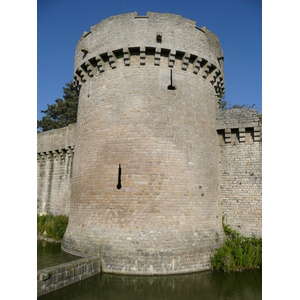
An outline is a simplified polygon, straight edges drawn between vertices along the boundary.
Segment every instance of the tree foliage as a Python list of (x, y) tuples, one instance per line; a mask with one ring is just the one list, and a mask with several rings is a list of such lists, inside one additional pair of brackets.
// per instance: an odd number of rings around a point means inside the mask
[(243, 105), (237, 104), (231, 105), (230, 101), (225, 100), (225, 94), (221, 94), (221, 93), (218, 95), (219, 99), (219, 108), (220, 110), (224, 110), (236, 108), (254, 108), (255, 104), (251, 105), (247, 104), (241, 104)]
[(221, 110), (225, 110), (227, 106), (227, 101), (225, 99), (225, 94), (220, 93), (218, 96), (219, 98), (219, 107)]
[(59, 98), (54, 101), (57, 103), (50, 105), (48, 104), (46, 110), (41, 110), (42, 113), (46, 115), (42, 117), (42, 119), (37, 121), (37, 129), (40, 131), (46, 131), (65, 127), (69, 125), (77, 122), (77, 118), (78, 102), (79, 96), (77, 91), (72, 82), (71, 81), (63, 87), (63, 99)]

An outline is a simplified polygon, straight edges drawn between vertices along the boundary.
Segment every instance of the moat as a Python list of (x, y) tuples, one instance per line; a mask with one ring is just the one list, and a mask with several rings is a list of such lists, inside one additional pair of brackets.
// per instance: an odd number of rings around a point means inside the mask
[[(137, 276), (127, 275), (99, 274), (84, 280), (45, 295), (38, 297), (39, 300), (53, 299), (60, 300), (78, 299), (82, 300), (103, 299), (109, 300), (126, 299), (165, 300), (170, 299), (174, 300), (189, 299), (208, 299), (212, 300), (216, 299), (257, 300), (262, 299), (262, 269), (258, 270), (251, 270), (240, 272), (222, 273), (224, 272), (208, 271), (188, 274), (161, 276)], [(50, 243), (43, 241), (38, 241), (38, 268), (51, 266), (72, 260), (78, 258), (64, 252), (60, 248), (60, 243)]]

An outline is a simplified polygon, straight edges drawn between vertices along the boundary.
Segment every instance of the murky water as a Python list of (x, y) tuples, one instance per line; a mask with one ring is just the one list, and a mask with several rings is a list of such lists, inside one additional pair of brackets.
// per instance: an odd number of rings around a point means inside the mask
[(44, 268), (53, 266), (70, 261), (74, 260), (79, 258), (79, 257), (69, 254), (61, 250), (61, 243), (52, 243), (44, 241), (38, 240), (37, 243), (37, 269), (39, 270)]
[(207, 299), (212, 300), (257, 300), (262, 299), (262, 270), (255, 270), (253, 271), (234, 272), (227, 274), (220, 272), (210, 271), (179, 275), (159, 276), (140, 276), (100, 274), (61, 289), (39, 297), (38, 300), (97, 300), (103, 299), (108, 300), (133, 300), (137, 299), (142, 300), (180, 300), (185, 299), (189, 300), (198, 299), (203, 300)]

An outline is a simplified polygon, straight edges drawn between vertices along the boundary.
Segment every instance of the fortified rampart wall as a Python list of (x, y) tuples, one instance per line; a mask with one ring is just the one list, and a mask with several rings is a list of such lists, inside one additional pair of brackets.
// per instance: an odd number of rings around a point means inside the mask
[[(247, 233), (258, 231), (256, 209), (250, 210), (248, 206), (259, 205), (258, 185), (254, 185), (249, 177), (259, 178), (259, 138), (257, 121), (248, 110), (241, 114), (237, 111), (218, 112), (218, 95), (225, 92), (224, 79), (223, 52), (217, 37), (204, 27), (197, 28), (195, 22), (176, 15), (151, 13), (139, 18), (135, 12), (109, 18), (92, 27), (90, 32), (85, 32), (76, 46), (74, 68), (74, 83), (80, 92), (76, 125), (40, 135), (39, 154), (39, 170), (38, 211), (45, 213), (69, 212), (69, 222), (62, 244), (62, 250), (79, 255), (101, 255), (102, 271), (129, 274), (170, 274), (191, 272), (210, 269), (210, 254), (223, 243), (224, 235), (222, 224), (222, 207), (226, 216), (225, 220)], [(242, 203), (239, 207), (231, 201), (232, 197)], [(234, 142), (237, 130), (240, 147)], [(240, 215), (247, 221), (242, 228)], [(76, 151), (73, 164), (73, 151), (76, 144)], [(236, 182), (241, 174), (241, 178), (237, 189)], [(248, 208), (248, 214), (240, 211)], [(65, 205), (60, 199), (67, 199)], [(242, 171), (237, 174), (238, 166)], [(72, 180), (71, 197), (70, 184)]]
[[(253, 234), (258, 237), (262, 235), (262, 152), (261, 123), (258, 112), (254, 110), (238, 108), (217, 112), (216, 125), (218, 137), (220, 190), (220, 196), (225, 223), (245, 236), (249, 236)], [(65, 128), (39, 133), (37, 138), (38, 168), (38, 193), (37, 210), (39, 214), (69, 214), (70, 192), (72, 173), (73, 156), (76, 138), (76, 123)]]
[(37, 213), (40, 214), (54, 214), (52, 215), (64, 214), (68, 215), (70, 207), (71, 183), (74, 148), (76, 141), (76, 124), (72, 124), (67, 127), (37, 134)]
[(218, 160), (217, 137), (215, 127), (218, 93), (224, 91), (223, 52), (216, 36), (204, 28), (197, 28), (195, 22), (173, 14), (147, 13), (147, 16), (140, 17), (132, 13), (109, 18), (92, 27), (90, 32), (83, 34), (76, 47), (74, 69), (74, 80), (80, 90), (77, 121), (76, 154), (74, 158), (69, 222), (62, 244), (62, 250), (83, 255), (101, 253), (103, 272), (139, 274), (162, 274), (191, 272), (210, 268), (210, 252), (221, 245), (224, 236), (221, 219), (221, 207), (218, 195)]
[(252, 109), (243, 109), (240, 108), (221, 111), (217, 114), (217, 126), (219, 150), (219, 167), (221, 202), (223, 208), (224, 222), (245, 236), (249, 236), (253, 235), (261, 237), (262, 233), (262, 151), (261, 124), (258, 112)]
[(47, 268), (42, 269), (37, 271), (37, 296), (40, 296), (56, 290), (70, 285), (100, 273), (101, 271), (101, 264), (99, 256), (94, 257), (90, 257), (82, 258), (72, 261), (55, 266)]

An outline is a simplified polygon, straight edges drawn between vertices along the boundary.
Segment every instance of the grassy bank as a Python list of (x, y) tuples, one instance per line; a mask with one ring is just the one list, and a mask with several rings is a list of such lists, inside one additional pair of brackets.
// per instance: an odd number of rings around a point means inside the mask
[(223, 222), (223, 226), (226, 237), (226, 240), (224, 244), (221, 248), (217, 250), (211, 260), (212, 265), (213, 269), (222, 271), (227, 272), (234, 271), (238, 271), (246, 269), (262, 268), (262, 238), (250, 237), (245, 237), (241, 235), (237, 232), (233, 230)]
[(66, 230), (68, 222), (68, 216), (64, 215), (52, 216), (54, 215), (37, 215), (37, 234), (39, 235), (43, 235), (49, 238), (53, 238), (58, 240), (62, 239)]

